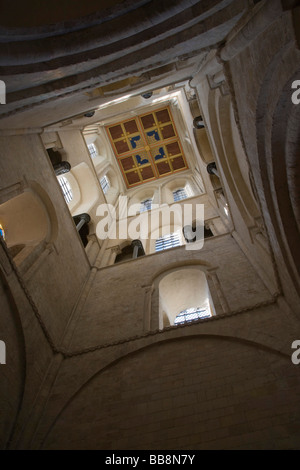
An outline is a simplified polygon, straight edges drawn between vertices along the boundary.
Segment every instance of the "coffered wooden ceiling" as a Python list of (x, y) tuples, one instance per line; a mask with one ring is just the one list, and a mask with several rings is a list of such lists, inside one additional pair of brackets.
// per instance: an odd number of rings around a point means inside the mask
[(106, 129), (116, 157), (126, 184), (127, 188), (130, 188), (169, 175), (189, 169), (183, 152), (182, 147), (172, 116), (169, 106), (154, 111), (146, 113), (134, 118), (108, 126)]

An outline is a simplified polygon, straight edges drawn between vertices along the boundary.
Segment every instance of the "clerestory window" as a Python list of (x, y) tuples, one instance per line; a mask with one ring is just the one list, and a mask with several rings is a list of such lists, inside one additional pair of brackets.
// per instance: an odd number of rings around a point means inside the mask
[(65, 177), (59, 177), (58, 180), (62, 190), (66, 203), (68, 204), (72, 201), (73, 197), (73, 193), (72, 192), (71, 187), (68, 181)]
[(194, 321), (201, 319), (209, 318), (211, 317), (211, 313), (206, 309), (200, 308), (188, 308), (177, 315), (174, 322), (175, 325), (188, 323)]
[(169, 249), (176, 247), (181, 246), (181, 242), (180, 237), (178, 233), (172, 233), (160, 238), (156, 240), (155, 249), (156, 253), (157, 252)]
[(106, 175), (104, 176), (100, 179), (100, 184), (102, 188), (104, 194), (106, 194), (108, 191), (110, 187), (110, 182), (107, 176)]
[(88, 149), (91, 157), (94, 158), (98, 155), (97, 149), (95, 145), (96, 144), (90, 143), (92, 144), (88, 144)]
[(181, 188), (174, 191), (173, 190), (173, 194), (174, 202), (177, 202), (186, 199), (188, 196), (186, 191), (185, 188)]
[(143, 201), (142, 200), (140, 208), (140, 212), (143, 212), (150, 211), (152, 207), (152, 199), (147, 199)]

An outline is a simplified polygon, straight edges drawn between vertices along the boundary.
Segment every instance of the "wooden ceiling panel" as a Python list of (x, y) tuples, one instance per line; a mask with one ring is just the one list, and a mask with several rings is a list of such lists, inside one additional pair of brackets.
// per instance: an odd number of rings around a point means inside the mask
[(107, 132), (127, 187), (130, 188), (161, 177), (180, 171), (189, 169), (183, 154), (182, 148), (169, 107), (165, 107), (150, 113), (144, 114), (132, 119), (128, 120), (106, 127)]

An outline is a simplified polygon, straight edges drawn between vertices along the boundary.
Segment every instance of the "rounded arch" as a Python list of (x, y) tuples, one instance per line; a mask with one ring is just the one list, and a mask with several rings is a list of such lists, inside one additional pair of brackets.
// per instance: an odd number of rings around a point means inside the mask
[(149, 199), (152, 200), (152, 204), (156, 203), (155, 199), (156, 193), (158, 189), (158, 185), (151, 185), (147, 186), (136, 189), (135, 191), (130, 194), (130, 197), (128, 207), (128, 214), (129, 216), (133, 216), (137, 214), (137, 212), (139, 212), (141, 208), (141, 203), (145, 200)]
[(170, 204), (174, 204), (174, 197), (173, 192), (177, 190), (183, 189), (186, 194), (186, 198), (192, 197), (200, 194), (199, 190), (196, 186), (193, 180), (190, 175), (185, 176), (179, 175), (173, 177), (171, 181), (168, 181), (162, 184), (162, 199), (164, 203)]
[[(148, 239), (148, 253), (155, 253), (156, 249), (156, 241), (161, 238), (172, 234), (176, 234), (176, 238), (179, 241), (180, 245), (184, 245), (185, 242), (182, 231), (182, 225), (183, 223), (181, 206), (177, 205), (170, 207), (166, 205), (162, 205), (161, 207), (152, 211), (150, 223), (148, 225), (149, 230), (147, 236), (142, 238)], [(140, 217), (147, 217), (146, 212)]]
[[(198, 318), (211, 316), (215, 313), (205, 273), (198, 267), (182, 267), (164, 276), (159, 282), (158, 288), (159, 290), (159, 325), (161, 329), (166, 326), (175, 324), (179, 315), (183, 312), (193, 309), (198, 309), (199, 313), (195, 316)], [(168, 322), (164, 322), (167, 318)]]
[(231, 194), (242, 218), (248, 227), (253, 226), (255, 218), (260, 215), (256, 201), (252, 193), (251, 187), (247, 172), (244, 168), (241, 170), (241, 165), (247, 167), (248, 165), (237, 130), (230, 96), (228, 95), (222, 96), (218, 88), (209, 91), (208, 103), (210, 130), (215, 149), (215, 153), (217, 157), (217, 165), (219, 172), (220, 179), (214, 175), (210, 176), (212, 186), (215, 191), (224, 190), (223, 179), (224, 174), (229, 191)]
[[(299, 57), (296, 61), (290, 43), (276, 55), (270, 63), (261, 86), (257, 104), (256, 125), (258, 142), (257, 146), (264, 202), (268, 211), (268, 217), (267, 224), (270, 237), (275, 243), (275, 255), (280, 264), (284, 266), (298, 294), (300, 287), (299, 226), (299, 189), (296, 183), (300, 173), (299, 158), (300, 132), (299, 128), (300, 108), (292, 102), (292, 84), (299, 77), (300, 69)], [(272, 112), (272, 120), (268, 117)], [(285, 66), (286, 61), (291, 67)], [(277, 83), (274, 90), (273, 83)], [(293, 300), (289, 295), (289, 301)]]
[(290, 99), (290, 84), (299, 76), (300, 68), (295, 75), (287, 82), (283, 88), (274, 113), (273, 128), (271, 139), (272, 159), (272, 167), (274, 179), (274, 191), (273, 195), (274, 203), (278, 207), (277, 218), (279, 221), (281, 231), (299, 276), (300, 276), (300, 254), (299, 250), (300, 234), (300, 191), (299, 187), (300, 171), (299, 151), (300, 147), (300, 108), (292, 103)]
[(260, 215), (256, 201), (252, 192), (251, 186), (248, 175), (249, 171), (248, 163), (240, 139), (235, 120), (230, 96), (225, 96), (219, 95), (218, 104), (220, 133), (223, 147), (223, 153), (224, 157), (220, 162), (228, 185), (241, 214), (248, 226), (252, 224), (254, 219)]
[(3, 227), (5, 232), (5, 242), (7, 247), (17, 266), (24, 272), (38, 259), (45, 249), (50, 247), (55, 243), (58, 233), (58, 223), (56, 211), (50, 198), (40, 184), (35, 181), (27, 181), (24, 185), (20, 185), (17, 191), (9, 197), (9, 193), (4, 189), (2, 193), (2, 204), (0, 204), (0, 223)]
[(208, 137), (207, 132), (205, 128), (201, 129), (193, 129), (193, 132), (197, 147), (199, 151), (199, 154), (202, 160), (205, 164), (209, 163), (214, 160), (214, 158), (212, 152), (210, 143)]
[(122, 186), (119, 176), (115, 169), (114, 169), (112, 165), (108, 165), (99, 172), (99, 178), (100, 184), (103, 177), (107, 177), (109, 186), (109, 187), (106, 193), (105, 191), (105, 197), (108, 204), (110, 204), (114, 205), (116, 202), (121, 190)]
[[(159, 334), (153, 337), (152, 335), (142, 343), (131, 342), (125, 350), (123, 346), (114, 352), (113, 358), (107, 358), (106, 362), (97, 361), (95, 359), (95, 354), (101, 357), (101, 351), (94, 353), (94, 361), (89, 361), (92, 369), (87, 369), (76, 389), (70, 392), (67, 399), (60, 407), (57, 411), (56, 415), (43, 436), (41, 436), (40, 447), (45, 449), (49, 444), (49, 438), (55, 431), (56, 426), (68, 419), (66, 414), (70, 411), (70, 425), (73, 422), (70, 408), (82, 394), (91, 386), (93, 390), (94, 381), (100, 378), (103, 374), (114, 370), (115, 366), (122, 366), (126, 372), (129, 367), (124, 361), (136, 358), (145, 358), (145, 353), (157, 350), (164, 352), (161, 348), (166, 345), (176, 344), (176, 342), (181, 345), (185, 342), (196, 340), (201, 341), (217, 341), (216, 356), (222, 348), (222, 343), (226, 346), (225, 351), (228, 350), (228, 343), (232, 344), (239, 345), (243, 348), (250, 348), (251, 351), (257, 350), (266, 354), (274, 355), (284, 361), (290, 361), (290, 350), (287, 354), (277, 346), (281, 343), (276, 341), (278, 338), (267, 337), (267, 335), (259, 334), (255, 340), (247, 339), (247, 333), (244, 328), (240, 337), (236, 331), (234, 336), (229, 327), (224, 329), (221, 334), (215, 333), (211, 331), (204, 333), (195, 332), (195, 328), (185, 329), (185, 334), (183, 337), (181, 329), (177, 329)], [(148, 374), (148, 367), (144, 372)], [(126, 374), (122, 376), (126, 380)], [(101, 363), (101, 368), (99, 368), (99, 362)], [(177, 367), (177, 360), (174, 366)]]
[(162, 323), (163, 310), (160, 311), (159, 286), (161, 281), (167, 276), (175, 272), (187, 270), (195, 270), (196, 273), (200, 271), (205, 275), (207, 291), (209, 298), (212, 316), (224, 313), (228, 311), (226, 295), (221, 288), (218, 276), (218, 268), (203, 260), (197, 260), (189, 260), (172, 263), (156, 272), (151, 281), (152, 291), (153, 292), (152, 296), (150, 316), (150, 328), (154, 330), (162, 326), (166, 327), (168, 323)]
[(62, 176), (58, 176), (57, 179), (65, 178), (69, 183), (72, 193), (72, 198), (68, 205), (70, 211), (73, 216), (83, 213), (87, 213), (89, 214), (99, 199), (100, 193), (99, 185), (93, 173), (88, 165), (84, 161), (72, 168), (70, 172)]
[[(6, 365), (7, 369), (1, 378), (0, 403), (7, 405), (1, 407), (1, 415), (2, 423), (6, 423), (0, 427), (0, 440), (2, 449), (9, 448), (18, 417), (18, 413), (21, 407), (24, 396), (26, 376), (27, 360), (28, 348), (26, 348), (26, 341), (22, 322), (26, 317), (24, 314), (24, 305), (20, 304), (18, 306), (14, 297), (14, 293), (9, 282), (13, 283), (10, 274), (6, 280), (3, 270), (0, 269), (0, 322), (1, 340), (6, 344)], [(0, 248), (1, 256), (5, 255), (6, 247), (0, 237)]]
[(101, 158), (106, 161), (108, 161), (111, 153), (109, 149), (109, 147), (105, 138), (105, 135), (102, 134), (102, 130), (97, 125), (97, 128), (95, 128), (95, 132), (91, 132), (87, 129), (86, 131), (83, 131), (85, 140), (87, 145), (92, 144), (94, 144), (96, 148), (97, 152), (97, 156)]
[(5, 231), (5, 240), (8, 248), (12, 248), (16, 246), (36, 246), (42, 242), (50, 243), (54, 242), (57, 236), (58, 228), (58, 224), (55, 209), (48, 195), (38, 183), (34, 182), (30, 182), (28, 187), (17, 195), (9, 199), (0, 205), (0, 219)]
[(166, 267), (164, 267), (160, 270), (156, 272), (151, 281), (151, 283), (155, 286), (157, 286), (161, 279), (167, 275), (175, 271), (176, 270), (188, 268), (195, 269), (199, 269), (203, 271), (207, 276), (209, 276), (209, 272), (213, 269), (212, 265), (205, 261), (199, 260), (188, 260), (190, 261), (182, 262), (178, 262), (170, 264)]
[(54, 243), (57, 237), (58, 233), (58, 221), (55, 208), (50, 197), (40, 184), (34, 181), (29, 181), (29, 186), (32, 190), (34, 192), (38, 195), (44, 206), (46, 210), (48, 217), (50, 225), (49, 226), (49, 231), (48, 236), (46, 241), (49, 243)]

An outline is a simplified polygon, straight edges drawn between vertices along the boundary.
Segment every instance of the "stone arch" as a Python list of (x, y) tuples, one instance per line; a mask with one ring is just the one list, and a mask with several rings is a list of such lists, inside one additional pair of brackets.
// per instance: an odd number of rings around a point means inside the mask
[(222, 169), (225, 175), (226, 181), (229, 186), (231, 192), (234, 196), (235, 201), (239, 208), (241, 214), (248, 226), (253, 224), (253, 220), (260, 216), (258, 209), (257, 204), (252, 193), (249, 178), (248, 180), (249, 167), (244, 172), (241, 165), (248, 166), (241, 142), (237, 132), (232, 105), (231, 99), (229, 95), (223, 96), (219, 95), (219, 119), (220, 131), (224, 153), (224, 158), (220, 161)]
[[(241, 169), (239, 160), (244, 156), (237, 157), (236, 148), (238, 137), (237, 133), (233, 134), (233, 128), (235, 124), (230, 95), (221, 96), (219, 89), (210, 90), (208, 104), (211, 131), (215, 148), (215, 153), (217, 157), (217, 165), (220, 176), (220, 181), (214, 174), (210, 177), (213, 188), (218, 191), (221, 188), (226, 190), (222, 182), (224, 177), (241, 216), (248, 227), (253, 226), (255, 218), (259, 216), (257, 205), (250, 189), (250, 183), (246, 182), (245, 177)], [(238, 152), (243, 150), (241, 145)], [(244, 157), (245, 161), (246, 164), (246, 157)]]
[(12, 280), (11, 273), (6, 280), (5, 274), (6, 254), (6, 248), (4, 243), (0, 238), (0, 309), (1, 313), (0, 318), (0, 322), (1, 340), (4, 341), (6, 349), (6, 365), (0, 365), (1, 368), (5, 367), (6, 371), (1, 372), (1, 379), (0, 402), (1, 412), (0, 443), (1, 449), (9, 448), (10, 443), (14, 432), (15, 433), (18, 416), (24, 396), (26, 377), (26, 368), (27, 350), (22, 321), (24, 318), (24, 311), (21, 311), (22, 315), (20, 317), (20, 311), (14, 298), (13, 291), (10, 284)]
[(162, 198), (164, 203), (170, 204), (174, 204), (173, 191), (181, 188), (185, 189), (186, 187), (187, 197), (191, 197), (195, 196), (199, 194), (199, 188), (196, 187), (194, 182), (190, 175), (185, 176), (180, 175), (176, 176), (170, 181), (165, 182), (162, 186)]
[[(300, 287), (299, 228), (299, 190), (296, 183), (299, 178), (299, 150), (300, 136), (299, 125), (300, 111), (299, 106), (292, 104), (292, 83), (299, 77), (300, 69), (299, 55), (295, 56), (293, 45), (289, 44), (275, 55), (269, 65), (259, 92), (257, 105), (256, 122), (258, 161), (260, 173), (260, 181), (263, 199), (263, 203), (266, 207), (268, 214), (266, 222), (270, 237), (273, 241), (273, 247), (276, 259), (286, 267), (286, 274), (280, 273), (281, 278), (285, 284), (284, 276), (289, 276), (295, 288), (295, 292), (299, 292)], [(289, 294), (289, 301), (294, 302)]]
[[(125, 374), (127, 370), (133, 370), (126, 361), (136, 360), (140, 366), (145, 358), (145, 354), (157, 351), (161, 350), (163, 354), (165, 346), (171, 345), (175, 342), (188, 342), (197, 341), (200, 347), (201, 342), (215, 341), (215, 352), (222, 350), (222, 345), (225, 346), (229, 343), (240, 347), (245, 353), (246, 349), (251, 354), (256, 350), (260, 353), (269, 354), (270, 359), (275, 356), (285, 364), (286, 362), (291, 363), (289, 355), (279, 349), (275, 339), (271, 337), (271, 342), (267, 338), (260, 338), (248, 341), (245, 330), (241, 337), (235, 336), (230, 332), (226, 330), (221, 334), (206, 333), (202, 334), (195, 333), (194, 328), (187, 328), (186, 335), (182, 336), (182, 331), (177, 331), (181, 336), (167, 337), (162, 337), (159, 335), (150, 338), (150, 340), (138, 345), (131, 344), (126, 351), (123, 347), (115, 353), (113, 358), (108, 361), (99, 369), (99, 361), (94, 362), (93, 371), (88, 374), (75, 390), (71, 391), (66, 402), (61, 406), (56, 415), (55, 419), (51, 418), (51, 422), (44, 434), (44, 436), (40, 435), (40, 448), (47, 448), (49, 445), (49, 438), (57, 433), (57, 425), (68, 422), (74, 425), (74, 411), (69, 410), (75, 403), (78, 398), (80, 402), (80, 394), (88, 392), (89, 387), (94, 387), (96, 381), (101, 379), (102, 374), (113, 373), (116, 367), (121, 367)], [(135, 407), (124, 406), (124, 409), (129, 411)], [(122, 375), (124, 379), (126, 384), (126, 376)], [(93, 393), (93, 397), (97, 397), (97, 394)], [(119, 384), (119, 381), (114, 381), (115, 384)], [(176, 360), (173, 367), (177, 366)], [(84, 401), (89, 404), (89, 399)], [(82, 425), (77, 430), (82, 430)], [(147, 374), (147, 368), (143, 371)], [(96, 412), (94, 406), (92, 411)], [(264, 341), (259, 343), (261, 339)], [(59, 445), (57, 441), (55, 445)], [(139, 375), (135, 374), (136, 378)], [(66, 417), (69, 413), (69, 418)]]
[[(159, 326), (161, 330), (166, 326), (175, 324), (176, 317), (183, 311), (193, 308), (199, 308), (211, 316), (214, 312), (214, 308), (209, 290), (206, 276), (202, 269), (186, 266), (188, 267), (182, 267), (166, 275), (160, 280), (158, 285), (159, 293)], [(166, 317), (169, 322), (166, 322)]]
[(110, 204), (114, 205), (115, 204), (120, 193), (120, 188), (122, 188), (122, 185), (120, 185), (120, 181), (119, 176), (115, 170), (112, 165), (108, 165), (100, 172), (99, 173), (99, 179), (100, 181), (103, 176), (107, 176), (110, 186), (105, 196), (107, 203)]
[(83, 162), (73, 167), (69, 173), (58, 177), (58, 179), (64, 177), (69, 182), (72, 192), (73, 197), (68, 206), (73, 217), (79, 214), (86, 213), (90, 214), (93, 208), (99, 199), (100, 193), (100, 188), (93, 173), (88, 165)]
[(145, 187), (139, 188), (130, 194), (130, 199), (128, 205), (128, 214), (129, 216), (134, 215), (139, 211), (141, 202), (146, 199), (152, 199), (152, 203), (155, 204), (159, 201), (154, 200), (158, 198), (155, 198), (158, 187), (157, 185), (148, 185)]
[[(185, 242), (182, 231), (183, 225), (183, 212), (180, 205), (175, 204), (170, 206), (164, 205), (156, 211), (152, 211), (150, 222), (148, 226), (149, 229), (147, 238), (148, 242), (148, 253), (155, 253), (155, 248), (156, 240), (167, 235), (174, 233), (178, 234), (181, 246), (185, 244)], [(148, 214), (144, 213), (143, 215), (145, 216)]]
[(55, 243), (58, 232), (58, 223), (55, 209), (48, 195), (38, 183), (32, 181), (25, 187), (20, 186), (17, 192), (11, 197), (3, 195), (0, 207), (0, 220), (5, 232), (5, 241), (7, 246), (18, 265), (20, 265), (30, 256), (32, 264), (46, 247)]
[[(183, 276), (185, 271), (189, 271), (189, 276), (192, 277), (192, 271), (195, 272), (194, 278), (195, 280), (194, 284), (197, 284), (197, 277), (199, 282), (200, 286), (196, 287), (197, 292), (200, 289), (202, 281), (206, 292), (211, 313), (213, 316), (225, 313), (228, 311), (228, 306), (225, 293), (224, 293), (219, 281), (217, 269), (205, 261), (199, 260), (182, 262), (170, 264), (156, 273), (151, 282), (152, 288), (151, 300), (149, 303), (150, 330), (157, 330), (167, 326), (167, 322), (163, 322), (163, 318), (168, 318), (171, 325), (173, 319), (163, 307), (162, 299), (160, 297), (160, 284), (163, 279), (175, 273)], [(199, 299), (191, 294), (191, 299), (195, 297), (195, 301)], [(189, 308), (188, 304), (189, 300), (187, 298), (186, 308)], [(203, 275), (202, 279), (198, 279)], [(146, 311), (144, 315), (148, 315)]]

